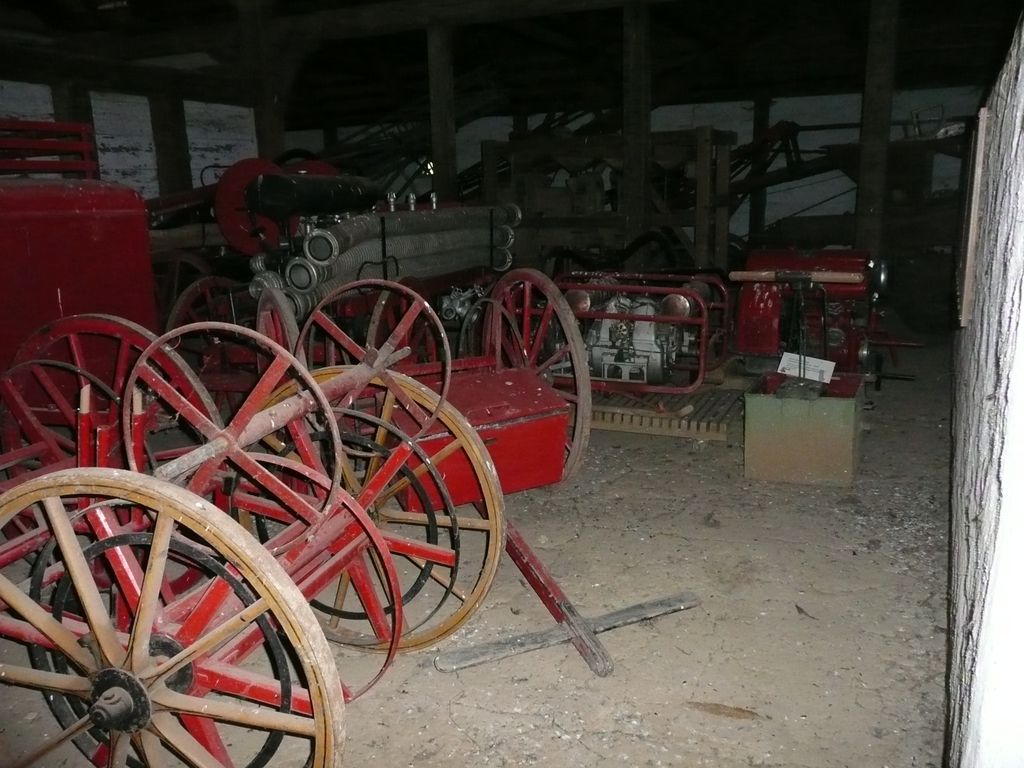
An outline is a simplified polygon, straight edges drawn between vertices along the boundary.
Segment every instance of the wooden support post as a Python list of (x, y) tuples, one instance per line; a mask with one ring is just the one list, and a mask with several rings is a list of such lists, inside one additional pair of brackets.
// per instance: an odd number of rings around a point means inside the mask
[(513, 122), (512, 137), (517, 138), (524, 138), (529, 132), (528, 115), (522, 113), (513, 114)]
[(427, 30), (428, 65), (433, 174), (433, 189), (441, 200), (457, 200), (457, 176), (455, 134), (454, 65), (452, 50), (452, 32), (449, 27), (431, 26)]
[(729, 228), (731, 210), (729, 202), (729, 192), (731, 167), (731, 145), (723, 143), (716, 146), (715, 161), (714, 219), (713, 267), (725, 270), (729, 268), (728, 262)]
[(694, 216), (694, 230), (695, 250), (694, 259), (698, 267), (707, 267), (712, 265), (712, 241), (713, 149), (713, 128), (709, 126), (701, 126), (696, 129), (696, 194)]
[(339, 132), (337, 126), (327, 126), (322, 129), (323, 139), (323, 148), (326, 149), (330, 148), (337, 144), (339, 140)]
[(497, 168), (498, 162), (496, 142), (490, 140), (481, 142), (481, 195), (483, 203), (490, 205), (497, 204)]
[[(766, 224), (766, 208), (767, 198), (766, 189), (762, 187), (751, 192), (749, 198), (749, 216), (748, 237), (762, 234)], [(762, 97), (755, 100), (753, 115), (753, 140), (756, 142), (762, 139), (770, 126), (770, 116), (771, 98)], [(751, 177), (758, 177), (768, 172), (767, 153), (763, 155), (755, 157), (748, 172)]]
[(267, 6), (266, 0), (235, 0), (240, 14), (242, 57), (241, 63), (243, 70), (256, 84), (256, 95), (254, 115), (258, 151), (261, 157), (274, 159), (285, 151), (285, 108), (293, 67), (286, 63), (283, 67), (279, 55), (270, 55), (273, 50), (272, 33), (266, 24)]
[(624, 144), (622, 177), (619, 202), (619, 210), (624, 219), (624, 245), (648, 229), (648, 207), (651, 154), (650, 128), (651, 104), (651, 72), (650, 17), (648, 4), (630, 1), (623, 8), (623, 136)]
[(876, 255), (881, 255), (882, 245), (887, 175), (888, 144), (890, 139), (892, 99), (900, 4), (899, 0), (871, 0), (864, 91), (862, 99), (862, 110), (860, 143), (861, 147), (856, 210), (856, 246)]
[(149, 106), (157, 168), (157, 174), (160, 194), (165, 195), (187, 191), (193, 188), (189, 142), (187, 133), (183, 99), (175, 96), (149, 96)]
[(50, 85), (55, 120), (59, 122), (75, 122), (93, 125), (93, 116), (90, 90), (79, 82), (70, 80)]

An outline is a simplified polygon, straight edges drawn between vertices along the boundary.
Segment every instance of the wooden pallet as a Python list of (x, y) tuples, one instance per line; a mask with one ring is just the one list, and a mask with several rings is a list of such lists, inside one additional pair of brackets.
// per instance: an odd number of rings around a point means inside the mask
[(724, 441), (732, 445), (742, 445), (743, 425), (743, 395), (750, 387), (746, 381), (730, 380), (725, 384), (687, 395), (655, 394), (635, 395), (594, 392), (592, 428), (603, 430), (652, 434), (700, 440)]

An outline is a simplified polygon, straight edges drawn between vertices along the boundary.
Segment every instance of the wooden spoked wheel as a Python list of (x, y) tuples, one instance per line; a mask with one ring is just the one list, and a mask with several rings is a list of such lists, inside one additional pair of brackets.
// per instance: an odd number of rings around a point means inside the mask
[[(317, 595), (334, 579), (347, 579), (362, 607), (362, 632), (388, 653), (380, 666), (357, 681), (348, 680), (348, 696), (359, 695), (379, 679), (396, 654), (403, 619), (400, 581), (387, 544), (361, 505), (342, 488), (341, 442), (331, 405), (313, 377), (297, 359), (276, 343), (252, 330), (220, 323), (201, 323), (182, 327), (163, 336), (141, 355), (127, 382), (135, 400), (160, 405), (168, 413), (180, 408), (174, 435), (152, 433), (147, 420), (131, 416), (131, 402), (122, 407), (126, 446), (131, 446), (130, 468), (145, 468), (208, 499), (260, 538), (305, 593)], [(185, 341), (195, 333), (203, 336), (219, 349), (234, 347), (245, 353), (252, 375), (246, 374), (235, 388), (239, 405), (224, 414), (192, 407), (150, 363), (150, 352)], [(281, 390), (288, 393), (276, 411), (264, 411), (263, 407)]]
[(482, 331), (483, 354), (494, 358), (497, 368), (530, 368), (548, 382), (569, 405), (570, 418), (565, 440), (563, 479), (571, 476), (580, 468), (590, 437), (592, 399), (586, 349), (575, 318), (559, 288), (544, 274), (532, 269), (515, 269), (502, 276), (492, 288), (489, 301), (484, 307)]
[(216, 275), (209, 275), (198, 279), (189, 285), (176, 300), (169, 311), (165, 328), (169, 330), (188, 324), (199, 322), (212, 321), (251, 326), (256, 313), (256, 301), (249, 292), (247, 283)]
[(403, 372), (415, 375), (422, 371), (429, 373), (433, 387), (439, 395), (433, 411), (423, 411), (423, 407), (408, 399), (402, 387), (393, 382), (391, 372), (383, 371), (379, 377), (409, 410), (421, 410), (417, 430), (411, 433), (414, 438), (433, 424), (438, 409), (446, 402), (451, 382), (451, 352), (446, 333), (440, 319), (425, 299), (406, 286), (389, 281), (368, 279), (351, 283), (330, 294), (310, 314), (301, 330), (298, 348), (311, 369), (375, 361), (379, 355), (402, 350), (406, 358), (398, 363)]
[[(23, 645), (32, 649), (28, 662), (16, 662), (17, 649), (4, 650), (0, 682), (24, 690), (6, 693), (12, 699), (36, 690), (44, 695), (58, 721), (55, 727), (37, 727), (38, 740), (20, 754), (7, 756), (9, 766), (50, 766), (74, 744), (91, 765), (277, 766), (284, 755), (312, 767), (340, 766), (344, 731), (344, 703), (332, 654), (306, 601), (274, 558), (235, 522), (196, 495), (157, 479), (120, 470), (88, 469), (65, 470), (29, 481), (0, 496), (0, 525), (28, 509), (35, 509), (51, 540), (29, 578), (18, 581), (0, 574), (0, 645)], [(72, 520), (80, 515), (121, 519), (120, 507), (149, 520), (146, 530), (114, 535), (102, 540), (82, 541), (74, 533)], [(183, 569), (202, 570), (209, 578), (185, 594), (173, 594), (166, 586)], [(12, 544), (0, 544), (0, 562)], [(130, 570), (119, 569), (114, 563), (129, 563)]]
[[(504, 500), (494, 466), (477, 432), (450, 403), (441, 403), (438, 393), (402, 374), (392, 374), (389, 383), (380, 378), (369, 384), (353, 407), (336, 410), (343, 446), (343, 480), (351, 495), (365, 508), (380, 529), (399, 570), (406, 618), (400, 645), (404, 650), (428, 646), (452, 633), (475, 612), (491, 587), (505, 543)], [(315, 604), (329, 640), (365, 646), (367, 638), (352, 634), (345, 621), (356, 617), (346, 596), (347, 585), (339, 581), (333, 596), (320, 597)], [(419, 432), (417, 420), (425, 411), (437, 414), (433, 427), (413, 440), (407, 435)], [(317, 380), (324, 383), (348, 369), (342, 366), (313, 371)], [(404, 397), (395, 396), (393, 385), (401, 386)], [(409, 401), (417, 407), (407, 411)]]

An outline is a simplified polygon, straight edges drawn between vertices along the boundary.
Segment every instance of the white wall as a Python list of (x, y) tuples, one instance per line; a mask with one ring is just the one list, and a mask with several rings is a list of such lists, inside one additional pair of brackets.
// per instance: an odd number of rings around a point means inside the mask
[(45, 85), (33, 84), (0, 80), (0, 117), (13, 118), (29, 120), (54, 120), (54, 111), (50, 88)]
[(144, 197), (156, 197), (159, 193), (156, 159), (148, 100), (142, 96), (92, 91), (91, 98), (94, 126), (102, 179), (126, 185), (135, 189)]
[(1020, 695), (1024, 688), (1024, 617), (1021, 594), (1024, 579), (1024, 405), (1024, 157), (1024, 28), (1021, 24), (999, 80), (990, 97), (991, 116), (977, 224), (980, 237), (973, 271), (976, 287), (972, 321), (960, 336), (957, 352), (956, 395), (953, 431), (951, 618), (952, 641), (949, 683), (950, 714), (948, 763), (955, 768), (1009, 768), (1024, 765), (1024, 718)]
[(224, 167), (244, 158), (254, 157), (258, 154), (253, 109), (245, 107), (190, 101), (185, 100), (184, 107), (187, 134), (189, 143), (193, 186), (213, 183), (219, 176)]

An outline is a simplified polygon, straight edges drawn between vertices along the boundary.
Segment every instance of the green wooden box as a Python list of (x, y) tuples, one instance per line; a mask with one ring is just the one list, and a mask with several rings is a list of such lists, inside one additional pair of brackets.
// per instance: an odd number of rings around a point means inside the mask
[(851, 374), (838, 374), (818, 396), (792, 396), (792, 390), (778, 374), (768, 374), (757, 391), (745, 395), (744, 442), (744, 474), (751, 479), (809, 484), (845, 486), (853, 483), (858, 467), (861, 429), (860, 416), (863, 404), (863, 376)]

